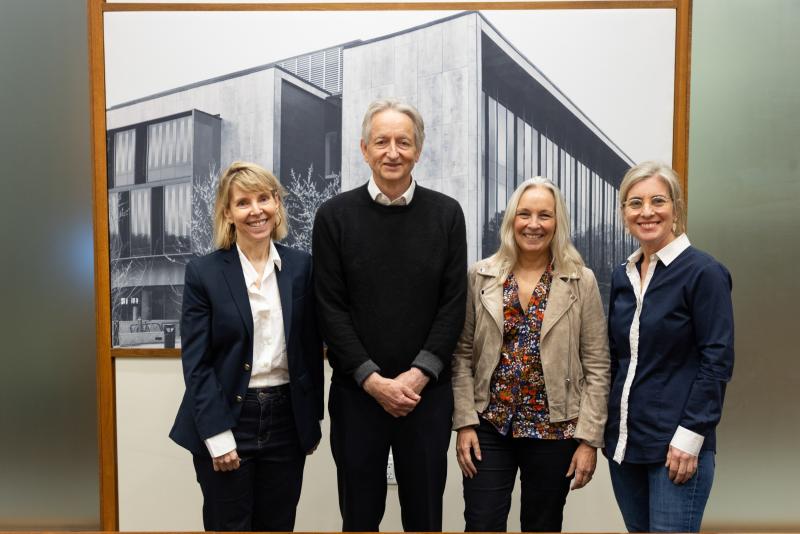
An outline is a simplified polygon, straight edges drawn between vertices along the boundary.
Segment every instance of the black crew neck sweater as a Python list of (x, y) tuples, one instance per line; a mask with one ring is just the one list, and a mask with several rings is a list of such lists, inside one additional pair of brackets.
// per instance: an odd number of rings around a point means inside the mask
[(356, 377), (356, 371), (367, 369), (391, 378), (415, 365), (438, 380), (449, 380), (452, 352), (463, 327), (465, 313), (467, 252), (463, 211), (455, 200), (445, 195), (417, 185), (412, 201), (406, 206), (384, 206), (373, 201), (365, 185), (340, 194), (321, 205), (316, 216), (313, 235), (314, 274), (320, 328), (328, 346), (328, 358), (334, 370), (334, 381), (354, 387), (367, 376)]

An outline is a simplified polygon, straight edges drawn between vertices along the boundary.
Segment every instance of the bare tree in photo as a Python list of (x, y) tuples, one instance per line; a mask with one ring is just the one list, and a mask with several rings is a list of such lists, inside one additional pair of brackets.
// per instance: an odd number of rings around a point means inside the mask
[(210, 164), (207, 174), (195, 179), (192, 189), (191, 241), (195, 255), (204, 255), (213, 251), (213, 224), (216, 193), (219, 178), (216, 164)]
[(289, 221), (289, 231), (288, 244), (304, 251), (311, 252), (311, 239), (314, 219), (317, 210), (321, 204), (338, 193), (341, 186), (340, 174), (335, 173), (329, 174), (315, 181), (312, 163), (305, 174), (295, 173), (294, 169), (290, 169), (290, 180), (286, 186), (287, 192), (286, 205)]

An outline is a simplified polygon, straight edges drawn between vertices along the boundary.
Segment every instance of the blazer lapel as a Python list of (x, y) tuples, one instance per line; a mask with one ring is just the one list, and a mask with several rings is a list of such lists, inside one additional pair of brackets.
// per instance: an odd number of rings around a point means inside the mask
[(253, 322), (249, 299), (242, 269), (237, 250), (234, 244), (227, 252), (224, 257), (225, 264), (223, 270), (223, 274), (237, 308), (243, 321), (246, 331), (251, 339), (253, 336)]
[(284, 328), (285, 340), (288, 346), (290, 338), (293, 296), (292, 295), (292, 266), (287, 260), (288, 253), (281, 256), (281, 270), (276, 269), (275, 273), (277, 277), (278, 286), (280, 297)]
[(543, 339), (549, 331), (566, 312), (576, 299), (571, 289), (568, 277), (565, 281), (560, 275), (555, 274), (552, 282), (547, 304), (542, 323), (540, 338)]

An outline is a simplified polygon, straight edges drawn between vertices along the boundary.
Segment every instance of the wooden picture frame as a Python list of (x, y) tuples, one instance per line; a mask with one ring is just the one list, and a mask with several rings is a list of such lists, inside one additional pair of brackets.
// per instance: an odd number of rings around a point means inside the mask
[(116, 409), (115, 386), (115, 358), (178, 358), (181, 349), (147, 348), (111, 348), (111, 283), (109, 271), (110, 260), (109, 247), (106, 104), (106, 81), (104, 47), (104, 14), (114, 12), (151, 11), (155, 12), (210, 11), (355, 11), (408, 10), (466, 11), (584, 9), (600, 10), (615, 9), (660, 9), (673, 10), (675, 14), (674, 87), (672, 134), (672, 164), (683, 180), (684, 196), (687, 190), (689, 99), (689, 77), (691, 26), (691, 0), (594, 0), (519, 2), (428, 2), (249, 4), (199, 3), (119, 3), (100, 0), (87, 0), (89, 23), (93, 162), (95, 279), (97, 340), (97, 396), (99, 429), (101, 529), (117, 531), (119, 514), (117, 479)]

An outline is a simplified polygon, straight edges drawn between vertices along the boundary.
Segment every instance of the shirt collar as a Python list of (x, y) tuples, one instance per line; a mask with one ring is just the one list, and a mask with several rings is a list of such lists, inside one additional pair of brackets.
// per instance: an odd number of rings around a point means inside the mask
[[(237, 250), (244, 275), (246, 285), (248, 288), (258, 280), (258, 274), (256, 270), (243, 252), (238, 243), (236, 243)], [(280, 270), (282, 265), (280, 256), (273, 242), (270, 239), (270, 248), (263, 275), (261, 281), (265, 280), (275, 269)]]
[(399, 205), (407, 205), (411, 203), (416, 187), (415, 182), (412, 177), (411, 183), (407, 190), (399, 197), (392, 202), (385, 194), (381, 192), (375, 181), (374, 176), (371, 175), (367, 186), (371, 198), (376, 202), (383, 205), (390, 205), (394, 206)]
[[(687, 235), (683, 233), (653, 255), (659, 260), (666, 266), (667, 266), (673, 261), (685, 250), (691, 245)], [(628, 263), (637, 263), (643, 254), (642, 248), (639, 248), (627, 258)]]

